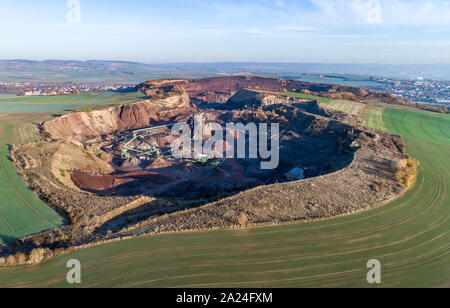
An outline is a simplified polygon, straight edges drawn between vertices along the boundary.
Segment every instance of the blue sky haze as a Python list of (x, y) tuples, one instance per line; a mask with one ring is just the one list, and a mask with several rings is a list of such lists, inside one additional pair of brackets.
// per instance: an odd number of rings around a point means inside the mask
[(70, 10), (67, 0), (0, 0), (0, 28), (2, 32), (0, 43), (0, 59), (67, 59), (84, 60), (91, 59), (128, 60), (152, 63), (193, 61), (198, 62), (230, 61), (277, 62), (364, 63), (398, 63), (407, 64), (450, 63), (450, 1), (446, 0), (250, 0), (171, 0), (163, 1), (80, 0), (80, 22), (68, 23), (67, 15)]

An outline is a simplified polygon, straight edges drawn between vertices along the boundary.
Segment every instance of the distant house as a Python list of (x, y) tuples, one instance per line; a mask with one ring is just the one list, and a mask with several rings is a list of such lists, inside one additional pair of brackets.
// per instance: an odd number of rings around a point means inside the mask
[(104, 137), (105, 142), (106, 141), (110, 141), (114, 140), (114, 137), (110, 135), (108, 135)]
[(41, 92), (37, 91), (28, 91), (23, 94), (26, 96), (37, 96), (41, 95)]
[(304, 170), (300, 168), (295, 168), (285, 174), (286, 179), (290, 181), (303, 180), (305, 176), (304, 175)]

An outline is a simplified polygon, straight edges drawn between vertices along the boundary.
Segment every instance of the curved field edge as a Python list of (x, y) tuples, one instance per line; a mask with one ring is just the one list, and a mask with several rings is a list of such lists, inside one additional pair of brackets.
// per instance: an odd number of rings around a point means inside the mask
[(54, 211), (29, 190), (20, 179), (9, 157), (8, 144), (15, 144), (36, 141), (36, 135), (32, 127), (32, 123), (38, 123), (53, 117), (52, 112), (62, 112), (68, 109), (83, 108), (87, 105), (90, 110), (116, 104), (133, 102), (138, 100), (139, 94), (134, 92), (121, 94), (110, 92), (104, 93), (83, 93), (78, 95), (60, 96), (0, 97), (0, 246), (14, 241), (60, 227), (66, 222)]
[[(450, 262), (449, 249), (449, 213), (448, 209), (450, 176), (450, 146), (444, 132), (432, 137), (440, 143), (427, 141), (428, 137), (410, 121), (410, 111), (386, 109), (383, 115), (383, 122), (389, 130), (406, 135), (409, 153), (421, 162), (420, 172), (416, 185), (403, 196), (385, 206), (354, 215), (316, 222), (238, 230), (226, 230), (190, 233), (169, 234), (132, 239), (79, 250), (53, 259), (39, 266), (0, 269), (0, 286), (12, 286), (67, 287), (65, 280), (67, 260), (75, 258), (82, 262), (82, 287), (314, 287), (371, 287), (366, 282), (366, 262), (374, 257), (382, 262), (382, 287), (431, 287), (448, 286)], [(420, 124), (427, 129), (435, 128), (434, 117), (425, 116)], [(450, 117), (443, 117), (444, 129), (450, 122)]]
[(450, 115), (427, 112), (424, 112), (391, 108), (393, 109), (386, 109), (383, 115), (383, 121), (387, 129), (394, 134), (399, 134), (405, 137), (450, 146)]
[(9, 159), (9, 151), (6, 143), (15, 141), (14, 132), (14, 126), (7, 123), (0, 122), (0, 130), (1, 134), (0, 139), (0, 245), (59, 227), (64, 223), (63, 219), (43, 202), (26, 187), (20, 179), (13, 164)]

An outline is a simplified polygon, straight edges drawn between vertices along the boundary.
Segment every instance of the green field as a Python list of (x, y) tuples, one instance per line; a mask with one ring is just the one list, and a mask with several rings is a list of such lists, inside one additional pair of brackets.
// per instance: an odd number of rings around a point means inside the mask
[(328, 103), (334, 100), (324, 97), (307, 94), (301, 93), (287, 92), (285, 93), (281, 93), (281, 95), (297, 98), (312, 99), (316, 99), (324, 103)]
[(383, 122), (383, 118), (382, 116), (385, 109), (384, 107), (370, 104), (367, 104), (365, 108), (361, 114), (361, 117), (366, 121), (366, 125), (364, 125), (368, 128), (372, 128), (382, 130), (387, 130)]
[(151, 236), (107, 244), (80, 250), (50, 260), (40, 266), (0, 269), (0, 286), (68, 287), (65, 281), (67, 260), (75, 258), (82, 262), (82, 287), (330, 287), (371, 287), (366, 282), (366, 264), (369, 259), (376, 258), (382, 262), (382, 284), (377, 287), (450, 287), (449, 222), (450, 150), (448, 132), (450, 117), (415, 111), (387, 109), (380, 120), (371, 123), (384, 123), (389, 130), (406, 136), (409, 153), (421, 162), (420, 173), (416, 185), (403, 196), (385, 206), (357, 214), (323, 221), (239, 230), (224, 230)]
[(64, 223), (62, 218), (34, 195), (20, 180), (12, 163), (8, 158), (9, 154), (7, 144), (16, 141), (14, 130), (14, 126), (8, 123), (0, 122), (0, 244), (6, 243), (48, 230), (56, 228)]
[(313, 95), (301, 93), (288, 92), (284, 93), (279, 93), (282, 95), (297, 98), (312, 99), (316, 99), (323, 103), (325, 107), (331, 109), (345, 112), (351, 114), (353, 113), (357, 115), (364, 110), (365, 105), (361, 103), (347, 100), (339, 100)]
[(352, 101), (342, 100), (332, 100), (332, 101), (325, 103), (325, 107), (335, 110), (343, 111), (344, 112), (357, 115), (363, 110), (365, 106), (364, 104)]
[(21, 97), (0, 96), (0, 245), (48, 230), (56, 228), (64, 223), (62, 218), (34, 195), (20, 180), (12, 163), (9, 159), (8, 144), (17, 144), (35, 141), (37, 137), (32, 128), (32, 123), (38, 123), (52, 118), (52, 113), (60, 113), (70, 110), (76, 110), (88, 105), (92, 109), (118, 104), (133, 102), (139, 100), (139, 94), (135, 93), (121, 94), (110, 92), (102, 93), (82, 93), (78, 95), (66, 96), (43, 96)]
[(316, 99), (323, 103), (326, 107), (332, 109), (341, 111), (349, 113), (353, 113), (356, 110), (363, 106), (362, 104), (357, 102), (345, 100), (337, 100), (325, 97), (301, 93), (288, 92), (284, 93), (279, 93), (282, 95), (296, 98), (311, 99)]
[(78, 95), (62, 96), (32, 96), (26, 97), (0, 98), (0, 113), (31, 113), (38, 112), (42, 113), (49, 112), (60, 112), (72, 110), (85, 106), (91, 105), (95, 108), (99, 108), (111, 105), (126, 103), (136, 101), (141, 97), (136, 92), (123, 94), (108, 92), (105, 93), (82, 93)]
[(406, 112), (405, 110), (397, 109), (388, 109), (383, 115), (383, 120), (387, 128), (394, 134), (399, 134), (404, 136), (446, 145), (450, 147), (450, 128), (449, 115), (426, 112), (414, 111), (410, 111)]

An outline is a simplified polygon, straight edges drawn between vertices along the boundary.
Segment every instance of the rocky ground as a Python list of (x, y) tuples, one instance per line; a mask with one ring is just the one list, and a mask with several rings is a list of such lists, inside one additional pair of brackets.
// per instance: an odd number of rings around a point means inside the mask
[(370, 134), (363, 132), (356, 132), (357, 136), (356, 142), (361, 147), (355, 154), (355, 158), (351, 165), (334, 173), (301, 181), (260, 187), (240, 193), (234, 196), (194, 209), (161, 217), (153, 217), (130, 228), (125, 229), (111, 237), (131, 234), (169, 232), (215, 228), (240, 227), (254, 225), (317, 219), (352, 213), (385, 203), (404, 191), (405, 186), (396, 182), (394, 176), (396, 171), (395, 162), (405, 157), (401, 149), (397, 147), (399, 140), (393, 140), (391, 136)]
[[(140, 90), (148, 95), (147, 101), (85, 113), (71, 113), (46, 123), (42, 126), (42, 141), (35, 143), (12, 147), (11, 155), (24, 182), (52, 207), (69, 220), (65, 227), (1, 248), (0, 255), (40, 248), (61, 249), (98, 241), (139, 234), (247, 226), (323, 218), (352, 213), (385, 203), (405, 190), (405, 186), (396, 182), (395, 174), (407, 157), (403, 140), (399, 137), (380, 132), (376, 133), (365, 131), (357, 117), (327, 110), (316, 101), (298, 100), (260, 92), (262, 88), (274, 91), (290, 88), (297, 90), (304, 88), (317, 92), (357, 99), (370, 98), (373, 94), (357, 88), (310, 84), (286, 80), (251, 77), (227, 77), (201, 80), (152, 81), (140, 86)], [(202, 100), (207, 103), (214, 102), (226, 105), (224, 100), (230, 103), (227, 107), (212, 111), (209, 117), (224, 122), (277, 122), (282, 129), (281, 142), (284, 149), (281, 154), (281, 161), (287, 168), (295, 165), (312, 166), (308, 179), (292, 182), (275, 182), (254, 188), (194, 198), (179, 196), (162, 197), (146, 193), (138, 194), (99, 195), (86, 190), (73, 177), (74, 171), (113, 177), (115, 171), (111, 157), (86, 141), (119, 132), (184, 119), (187, 115), (201, 111), (208, 112), (193, 103)], [(240, 89), (257, 87), (258, 91)]]

